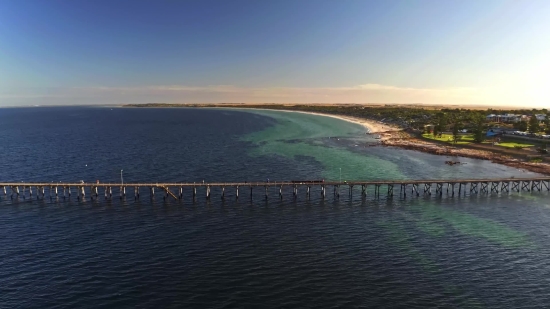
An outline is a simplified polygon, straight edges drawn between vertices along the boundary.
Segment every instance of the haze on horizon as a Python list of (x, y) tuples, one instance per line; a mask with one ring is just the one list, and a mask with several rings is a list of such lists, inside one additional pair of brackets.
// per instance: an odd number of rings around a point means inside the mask
[(0, 106), (146, 103), (150, 102), (185, 103), (407, 103), (548, 107), (550, 100), (550, 0), (523, 1), (465, 0), (368, 1), (364, 0), (329, 1), (325, 0), (229, 1), (162, 1), (4, 0), (0, 5)]

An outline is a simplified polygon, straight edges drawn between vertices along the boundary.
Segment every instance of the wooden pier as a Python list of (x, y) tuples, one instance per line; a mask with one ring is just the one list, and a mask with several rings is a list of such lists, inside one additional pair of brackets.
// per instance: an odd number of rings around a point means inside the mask
[[(216, 188), (221, 199), (225, 199), (228, 192), (234, 192), (233, 197), (238, 200), (241, 189), (249, 190), (251, 200), (255, 194), (262, 194), (266, 200), (276, 189), (275, 198), (283, 199), (284, 194), (290, 190), (293, 198), (298, 198), (299, 192), (303, 192), (308, 199), (316, 191), (323, 200), (327, 195), (327, 189), (332, 191), (334, 198), (339, 198), (342, 186), (351, 199), (354, 193), (360, 189), (359, 195), (366, 197), (367, 193), (375, 198), (385, 197), (392, 198), (397, 194), (404, 199), (408, 196), (434, 196), (442, 197), (443, 195), (452, 197), (457, 196), (517, 192), (550, 191), (550, 176), (539, 178), (465, 179), (433, 180), (366, 181), (339, 182), (327, 181), (306, 181), (302, 182), (294, 181), (270, 182), (236, 182), (226, 183), (222, 182), (206, 183), (22, 183), (12, 182), (0, 183), (0, 197), (15, 199), (20, 198), (62, 198), (67, 199), (72, 197), (79, 200), (87, 198), (98, 200), (102, 195), (106, 200), (115, 197), (126, 198), (128, 194), (133, 194), (134, 199), (138, 199), (143, 192), (148, 193), (149, 198), (153, 199), (156, 193), (161, 193), (164, 199), (182, 200), (189, 198), (195, 200), (199, 189), (206, 199), (211, 199), (212, 189)], [(115, 191), (113, 197), (113, 187)]]

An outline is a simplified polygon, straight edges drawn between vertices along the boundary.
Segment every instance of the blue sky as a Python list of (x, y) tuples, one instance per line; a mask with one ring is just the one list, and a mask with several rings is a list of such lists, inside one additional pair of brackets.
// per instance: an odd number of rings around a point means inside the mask
[(0, 105), (59, 104), (99, 104), (157, 102), (308, 102), (478, 104), (545, 106), (550, 102), (550, 1), (474, 1), (432, 0), (384, 1), (350, 0), (196, 1), (2, 0), (0, 7)]

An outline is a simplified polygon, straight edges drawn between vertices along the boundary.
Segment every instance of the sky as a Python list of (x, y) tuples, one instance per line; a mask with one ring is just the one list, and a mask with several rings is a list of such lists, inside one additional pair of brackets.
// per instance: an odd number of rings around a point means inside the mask
[(182, 103), (407, 103), (550, 107), (550, 0), (515, 1), (477, 0), (387, 0), (379, 1), (357, 0), (178, 0), (118, 0), (0, 0), (0, 106), (147, 103), (153, 102)]

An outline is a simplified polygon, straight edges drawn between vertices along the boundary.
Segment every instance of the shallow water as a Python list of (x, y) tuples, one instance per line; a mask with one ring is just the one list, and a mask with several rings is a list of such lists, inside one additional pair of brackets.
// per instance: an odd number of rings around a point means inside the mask
[[(413, 197), (375, 200), (371, 193), (363, 200), (357, 190), (352, 199), (343, 193), (338, 200), (329, 193), (324, 201), (316, 190), (308, 200), (302, 190), (295, 201), (289, 189), (281, 202), (273, 191), (266, 202), (258, 191), (251, 201), (247, 194), (236, 201), (229, 190), (225, 202), (215, 190), (209, 203), (200, 195), (194, 203), (188, 191), (182, 202), (147, 197), (95, 201), (19, 199), (0, 198), (0, 307), (12, 308), (103, 307), (359, 307), (418, 308), (427, 306), (477, 308), (544, 308), (550, 300), (550, 227), (550, 200), (547, 192), (457, 197)], [(359, 126), (330, 118), (282, 112), (190, 109), (65, 108), (0, 109), (0, 168), (2, 181), (119, 181), (122, 168), (125, 182), (152, 181), (251, 181), (301, 179), (339, 179), (341, 167), (343, 180), (509, 177), (526, 177), (533, 174), (479, 160), (461, 158), (462, 166), (446, 166), (444, 157), (397, 149), (364, 146), (371, 141)]]

